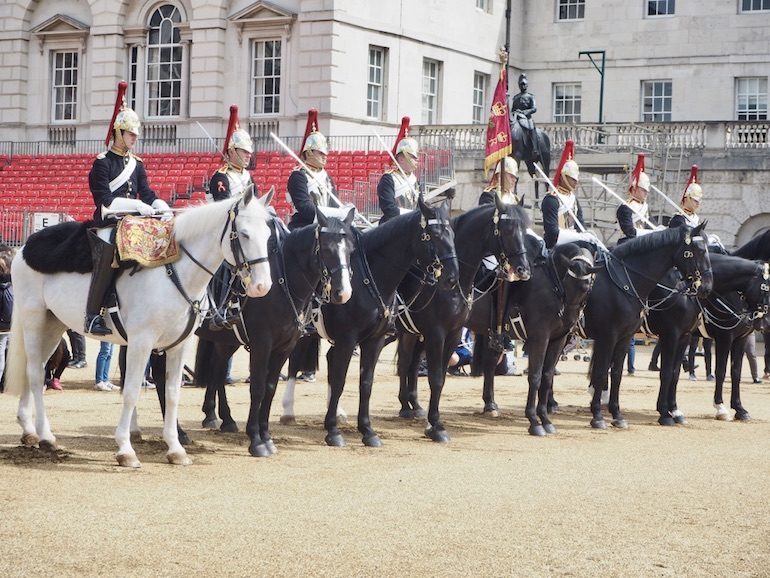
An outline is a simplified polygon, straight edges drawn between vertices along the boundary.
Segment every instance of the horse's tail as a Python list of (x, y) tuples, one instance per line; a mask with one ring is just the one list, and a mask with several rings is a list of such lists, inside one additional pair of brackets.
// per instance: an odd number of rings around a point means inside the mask
[(5, 371), (5, 385), (4, 389), (5, 393), (16, 396), (20, 396), (29, 389), (29, 379), (27, 373), (27, 358), (26, 349), (24, 345), (24, 335), (23, 326), (19, 317), (20, 313), (20, 309), (17, 305), (12, 314), (12, 320), (10, 332)]
[(482, 376), (484, 372), (484, 356), (488, 354), (489, 345), (487, 336), (481, 333), (477, 333), (475, 336), (471, 364), (470, 374), (474, 377)]
[(290, 373), (295, 372), (314, 372), (318, 369), (320, 349), (320, 338), (316, 335), (307, 335), (299, 339), (296, 344), (294, 349), (290, 355), (289, 363)]
[(194, 369), (195, 381), (198, 386), (208, 386), (213, 384), (214, 376), (212, 358), (216, 353), (215, 346), (215, 342), (205, 339), (199, 337), (196, 352)]

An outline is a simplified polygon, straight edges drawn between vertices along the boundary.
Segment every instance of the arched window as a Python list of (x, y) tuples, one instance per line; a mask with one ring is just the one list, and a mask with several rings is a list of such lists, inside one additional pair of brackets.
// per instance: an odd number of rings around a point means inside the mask
[(175, 117), (181, 115), (181, 103), (183, 60), (183, 49), (180, 32), (177, 26), (181, 21), (179, 10), (173, 5), (167, 4), (161, 6), (153, 12), (150, 18), (147, 45), (146, 76), (147, 98), (147, 117)]

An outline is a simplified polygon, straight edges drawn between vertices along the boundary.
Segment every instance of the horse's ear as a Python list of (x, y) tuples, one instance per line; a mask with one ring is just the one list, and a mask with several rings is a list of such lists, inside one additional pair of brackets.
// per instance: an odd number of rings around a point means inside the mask
[(349, 211), (347, 216), (344, 219), (344, 221), (347, 226), (351, 226), (355, 217), (356, 208), (355, 207), (351, 207)]
[(275, 187), (274, 185), (259, 199), (265, 207), (269, 206), (274, 198), (275, 191)]
[(524, 208), (524, 199), (526, 194), (522, 194), (517, 204), (523, 208)]
[(493, 194), (494, 198), (495, 206), (498, 212), (503, 213), (505, 212), (505, 205), (497, 194)]
[(315, 210), (318, 223), (321, 227), (323, 227), (327, 226), (328, 220), (327, 216), (317, 207), (316, 206)]

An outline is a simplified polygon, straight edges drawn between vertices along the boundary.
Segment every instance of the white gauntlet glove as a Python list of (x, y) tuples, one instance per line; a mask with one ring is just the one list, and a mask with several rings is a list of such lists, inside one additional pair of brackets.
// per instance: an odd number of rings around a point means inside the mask
[(173, 219), (173, 213), (171, 209), (165, 201), (161, 199), (157, 199), (151, 204), (152, 208), (162, 215), (161, 220), (166, 221)]
[[(155, 209), (151, 206), (137, 199), (119, 198), (115, 198), (107, 209), (113, 212), (124, 212), (128, 213), (133, 212), (138, 213), (142, 216), (149, 216), (155, 214)], [(105, 207), (102, 207), (102, 216), (105, 217)]]

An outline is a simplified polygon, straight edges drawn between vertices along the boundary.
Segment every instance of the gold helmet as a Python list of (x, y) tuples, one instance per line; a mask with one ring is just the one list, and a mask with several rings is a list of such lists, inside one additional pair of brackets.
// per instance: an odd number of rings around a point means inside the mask
[(303, 140), (302, 152), (311, 151), (317, 151), (324, 154), (328, 154), (328, 143), (326, 138), (318, 129), (318, 118), (316, 109), (310, 109), (308, 112), (308, 119)]
[(682, 197), (681, 204), (685, 203), (685, 199), (689, 197), (697, 201), (701, 201), (703, 194), (702, 188), (698, 183), (698, 169), (697, 165), (692, 165), (691, 172), (688, 182)]
[(396, 140), (396, 144), (392, 152), (394, 158), (400, 153), (410, 155), (416, 159), (419, 154), (419, 146), (416, 140), (408, 136), (410, 128), (410, 117), (403, 117), (399, 133)]
[(574, 141), (569, 140), (566, 141), (564, 150), (556, 172), (556, 176), (554, 180), (554, 186), (558, 187), (562, 176), (567, 176), (579, 181), (579, 167), (574, 158)]
[(254, 150), (253, 142), (248, 132), (240, 127), (238, 117), (238, 107), (234, 104), (230, 106), (230, 115), (227, 132), (225, 139), (223, 150), (224, 155), (228, 150), (241, 149), (253, 154)]
[(505, 156), (501, 161), (497, 163), (494, 173), (496, 175), (500, 174), (501, 170), (503, 170), (507, 173), (512, 175), (518, 179), (518, 164), (515, 159), (509, 156)]
[(645, 164), (645, 157), (644, 153), (639, 153), (635, 167), (632, 173), (631, 180), (629, 184), (629, 193), (633, 192), (634, 188), (637, 187), (649, 192), (650, 188), (650, 181), (648, 175), (644, 172)]
[(116, 142), (119, 138), (122, 143), (122, 132), (127, 131), (139, 135), (141, 127), (141, 123), (136, 112), (126, 106), (125, 101), (125, 96), (127, 89), (127, 84), (124, 80), (119, 82), (117, 96), (107, 137), (104, 144), (108, 147), (114, 135)]

